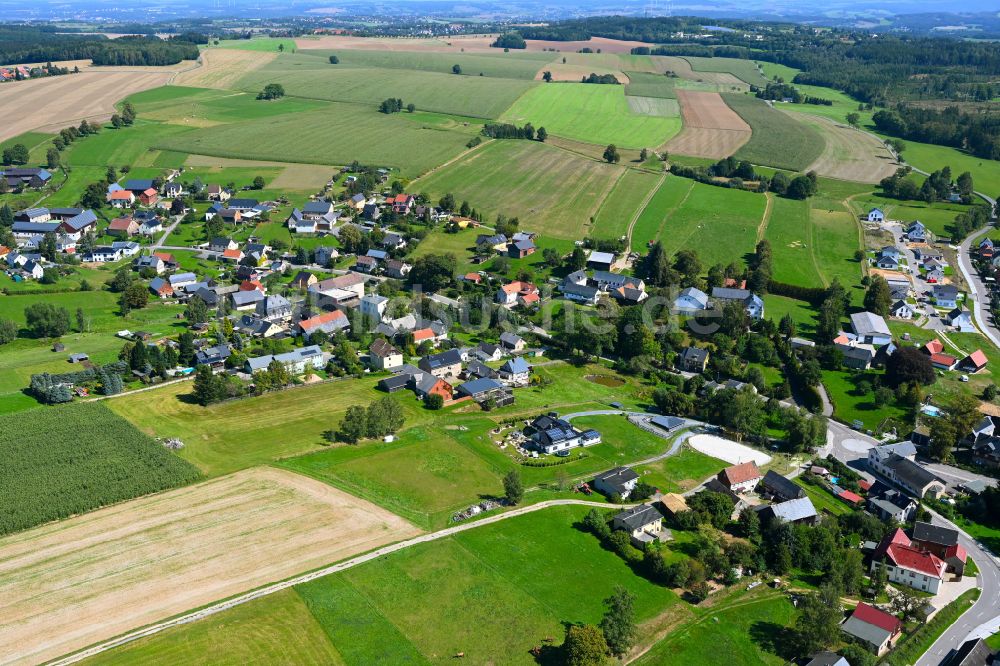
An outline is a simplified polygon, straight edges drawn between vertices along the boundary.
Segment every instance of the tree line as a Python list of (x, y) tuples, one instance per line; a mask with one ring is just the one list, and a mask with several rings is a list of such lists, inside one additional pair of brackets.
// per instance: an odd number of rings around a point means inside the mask
[(778, 171), (769, 178), (756, 172), (750, 162), (730, 156), (709, 167), (674, 164), (670, 165), (670, 173), (678, 176), (692, 179), (707, 184), (762, 193), (769, 191), (791, 199), (805, 199), (814, 195), (818, 188), (818, 176), (813, 172), (790, 176), (786, 172)]
[(523, 126), (519, 126), (509, 123), (487, 123), (483, 126), (482, 133), (485, 136), (496, 139), (514, 139), (537, 140), (543, 142), (547, 139), (547, 130), (543, 127), (538, 127), (537, 132), (531, 123), (527, 123)]

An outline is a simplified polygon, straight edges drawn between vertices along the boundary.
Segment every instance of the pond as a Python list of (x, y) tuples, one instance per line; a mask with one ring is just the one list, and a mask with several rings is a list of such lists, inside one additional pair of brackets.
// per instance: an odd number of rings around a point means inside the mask
[(608, 375), (586, 375), (585, 379), (593, 383), (612, 388), (616, 388), (624, 385), (625, 381), (619, 378)]

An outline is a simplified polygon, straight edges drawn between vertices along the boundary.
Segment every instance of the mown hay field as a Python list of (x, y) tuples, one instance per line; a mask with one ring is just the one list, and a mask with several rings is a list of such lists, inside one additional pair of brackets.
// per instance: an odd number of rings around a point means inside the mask
[[(504, 52), (498, 49), (493, 53), (484, 54), (474, 53), (441, 53), (429, 51), (389, 51), (339, 49), (335, 50), (301, 50), (298, 55), (318, 57), (324, 67), (335, 68), (357, 67), (385, 69), (399, 69), (432, 72), (453, 75), (453, 65), (459, 65), (462, 76), (517, 79), (530, 80), (535, 78), (539, 68), (552, 60), (551, 54), (532, 52)], [(331, 65), (328, 60), (330, 55), (336, 55), (339, 61), (338, 65)]]
[(629, 169), (624, 174), (604, 201), (596, 216), (592, 235), (597, 238), (617, 239), (626, 235), (631, 221), (641, 210), (644, 202), (658, 186), (662, 176), (644, 171)]
[(201, 50), (200, 66), (178, 74), (172, 81), (175, 85), (208, 88), (229, 88), (249, 72), (261, 68), (276, 58), (276, 53), (268, 53), (252, 49), (219, 48)]
[(626, 100), (631, 111), (636, 114), (663, 117), (679, 117), (680, 113), (678, 102), (674, 99), (670, 99), (655, 97), (626, 96)]
[(193, 482), (200, 476), (196, 468), (169, 452), (127, 421), (117, 416), (100, 402), (61, 407), (57, 409), (38, 409), (0, 416), (0, 522), (0, 534), (14, 532), (135, 497)]
[(419, 180), (412, 188), (416, 191), (427, 192), (434, 199), (451, 192), (459, 201), (467, 200), (491, 221), (498, 212), (519, 217), (521, 226), (552, 237), (570, 240), (582, 239), (590, 233), (590, 221), (613, 186), (623, 167), (598, 162), (537, 142), (514, 140), (498, 140), (480, 148)]
[(640, 115), (632, 112), (625, 98), (624, 86), (574, 83), (560, 83), (539, 86), (526, 92), (503, 116), (502, 120), (518, 124), (529, 122), (538, 127), (544, 126), (549, 133), (595, 144), (613, 144), (626, 148), (654, 147), (663, 144), (681, 130), (681, 119)]
[(235, 87), (241, 90), (256, 93), (269, 83), (281, 82), (288, 96), (364, 104), (375, 110), (380, 102), (389, 97), (402, 99), (404, 104), (414, 103), (419, 110), (489, 119), (497, 118), (526, 91), (539, 84), (533, 81), (491, 77), (457, 76), (451, 73), (367, 67), (342, 67), (313, 56), (289, 53), (242, 78)]
[(825, 146), (824, 137), (811, 126), (800, 121), (797, 117), (782, 113), (756, 97), (739, 94), (724, 94), (723, 99), (752, 129), (752, 136), (734, 155), (739, 158), (747, 160), (755, 164), (796, 171), (803, 171), (821, 156)]
[(638, 219), (633, 236), (633, 248), (640, 248), (649, 240), (660, 240), (670, 254), (682, 249), (696, 250), (704, 264), (739, 262), (746, 253), (752, 251), (756, 241), (757, 231), (762, 221), (767, 201), (763, 195), (704, 184), (669, 176)]
[(689, 62), (693, 71), (700, 72), (728, 73), (740, 81), (750, 85), (759, 86), (764, 86), (768, 81), (759, 70), (755, 62), (743, 59), (718, 57), (711, 58), (703, 57), (684, 56), (684, 60)]
[(230, 158), (335, 165), (348, 164), (355, 160), (368, 164), (399, 167), (406, 177), (414, 177), (451, 159), (462, 151), (477, 127), (451, 129), (412, 118), (407, 113), (387, 115), (357, 104), (331, 103), (319, 110), (223, 125), (190, 131), (167, 138), (153, 147), (185, 153)]
[(893, 174), (899, 166), (882, 141), (868, 133), (823, 116), (803, 114), (793, 114), (822, 135), (824, 139), (824, 149), (814, 162), (808, 166), (807, 170), (815, 171), (820, 175), (843, 180), (874, 184)]
[(751, 127), (729, 107), (718, 93), (684, 90), (676, 90), (676, 95), (680, 105), (683, 122), (683, 130), (666, 144), (666, 148), (672, 153), (690, 156), (721, 159), (732, 155), (751, 138)]
[(128, 631), (205, 604), (420, 533), (416, 528), (391, 513), (317, 481), (282, 470), (262, 467), (114, 506), (71, 519), (0, 539), (0, 612), (6, 620), (0, 628), (0, 652), (12, 663), (39, 663)]

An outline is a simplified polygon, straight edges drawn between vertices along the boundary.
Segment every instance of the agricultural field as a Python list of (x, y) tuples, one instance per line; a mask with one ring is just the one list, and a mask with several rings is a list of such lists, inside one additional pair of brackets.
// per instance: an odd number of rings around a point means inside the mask
[(722, 99), (752, 128), (752, 136), (735, 154), (736, 158), (748, 160), (752, 163), (796, 171), (803, 171), (822, 155), (824, 147), (823, 137), (812, 127), (778, 111), (763, 101), (749, 95), (725, 94)]
[(564, 64), (559, 61), (542, 66), (535, 76), (535, 80), (544, 80), (545, 72), (550, 73), (552, 82), (561, 82), (578, 83), (585, 77), (592, 73), (600, 75), (611, 75), (615, 77), (619, 84), (628, 84), (629, 76), (618, 70), (594, 65), (578, 64)]
[(659, 175), (632, 169), (625, 171), (613, 189), (605, 199), (595, 217), (592, 236), (599, 238), (617, 239), (627, 235), (632, 221), (642, 210), (644, 204), (656, 190), (664, 177)]
[(720, 262), (724, 264), (740, 259), (746, 253), (752, 250), (756, 242), (758, 230), (764, 220), (767, 199), (763, 195), (698, 183), (690, 180), (668, 177), (639, 217), (633, 235), (633, 248), (640, 248), (649, 241), (660, 240), (669, 254), (684, 249), (695, 249), (706, 266)]
[[(0, 99), (0, 114), (7, 119), (0, 130), (0, 141), (31, 131), (57, 131), (66, 126), (79, 124), (81, 120), (100, 121), (108, 119), (115, 112), (115, 104), (132, 93), (166, 84), (172, 75), (170, 70), (131, 72), (125, 71), (86, 71), (75, 74), (7, 83), (6, 93)], [(60, 103), (51, 103), (55, 99)]]
[(756, 86), (764, 86), (769, 81), (761, 73), (756, 63), (750, 60), (734, 58), (715, 57), (711, 58), (701, 57), (684, 56), (683, 59), (690, 63), (691, 69), (697, 73), (710, 72), (731, 74), (737, 81)]
[(549, 133), (591, 143), (606, 144), (612, 143), (625, 148), (655, 147), (664, 143), (680, 131), (682, 122), (676, 117), (660, 117), (637, 114), (630, 109), (625, 97), (623, 86), (574, 83), (558, 83), (539, 86), (526, 92), (502, 115), (502, 120), (518, 124), (531, 123), (537, 128), (544, 126)]
[(520, 52), (503, 53), (501, 49), (489, 54), (469, 53), (442, 53), (427, 51), (366, 50), (345, 48), (334, 50), (300, 50), (299, 55), (319, 57), (327, 67), (329, 55), (336, 55), (340, 61), (336, 67), (356, 67), (386, 69), (399, 69), (443, 73), (452, 76), (454, 65), (459, 65), (463, 76), (467, 76), (531, 80), (536, 79), (541, 67), (552, 61), (552, 55), (546, 53)]
[(533, 87), (541, 85), (533, 81), (491, 77), (463, 76), (440, 72), (356, 67), (341, 67), (312, 56), (296, 54), (282, 56), (261, 68), (246, 75), (233, 87), (256, 94), (268, 83), (280, 81), (288, 96), (360, 104), (375, 110), (380, 102), (388, 97), (401, 98), (405, 104), (414, 103), (419, 110), (481, 118), (497, 118), (521, 96)]
[(417, 191), (426, 192), (435, 200), (447, 193), (453, 193), (458, 201), (467, 200), (490, 221), (499, 213), (520, 218), (521, 229), (530, 229), (553, 238), (571, 240), (582, 239), (592, 231), (590, 221), (612, 189), (623, 167), (590, 160), (564, 150), (533, 141), (513, 140), (497, 140), (474, 150), (460, 159), (416, 181), (411, 188)]
[(225, 89), (233, 87), (245, 75), (266, 65), (275, 59), (276, 54), (250, 49), (219, 48), (201, 50), (200, 66), (183, 72), (174, 77), (170, 83), (182, 86)]
[(198, 471), (190, 464), (173, 455), (101, 403), (73, 405), (56, 409), (37, 409), (17, 414), (0, 415), (0, 455), (5, 462), (0, 471), (0, 534), (7, 534), (125, 500), (193, 482), (199, 477)]
[(718, 93), (696, 91), (676, 90), (683, 120), (683, 130), (665, 146), (672, 153), (679, 153), (683, 155), (720, 159), (735, 154), (751, 137), (751, 127), (729, 107)]
[[(337, 165), (357, 160), (367, 163), (396, 166), (407, 176), (413, 177), (445, 162), (461, 152), (476, 128), (460, 127), (448, 128), (408, 118), (406, 113), (387, 115), (355, 104), (331, 103), (321, 110), (284, 115), (273, 118), (234, 123), (186, 132), (163, 140), (153, 147), (180, 152), (227, 158)], [(302, 127), (310, 127), (310, 132), (303, 132)]]
[(945, 166), (950, 166), (954, 178), (967, 170), (973, 177), (975, 188), (991, 196), (995, 196), (995, 184), (1000, 182), (1000, 161), (986, 159), (973, 156), (953, 148), (905, 140), (904, 161), (927, 172), (932, 172)]
[[(189, 400), (190, 383), (182, 382), (157, 390), (115, 398), (108, 403), (112, 410), (148, 434), (159, 437), (177, 437), (186, 443), (179, 455), (193, 463), (207, 475), (214, 476), (314, 450), (326, 444), (323, 434), (336, 427), (347, 408), (354, 404), (365, 405), (384, 395), (376, 391), (374, 379), (320, 383), (267, 395), (203, 407)], [(410, 424), (425, 419), (425, 412), (407, 395), (400, 400)], [(254, 433), (250, 439), (246, 435), (248, 430)]]
[(803, 123), (817, 131), (823, 138), (823, 150), (817, 159), (805, 169), (826, 177), (865, 183), (876, 183), (893, 174), (899, 165), (882, 142), (872, 135), (826, 117), (801, 113), (796, 115)]
[(393, 514), (313, 480), (281, 470), (260, 468), (117, 505), (0, 540), (0, 607), (7, 622), (0, 629), (0, 651), (12, 661), (44, 661), (178, 613), (420, 533), (415, 528)]
[(636, 114), (663, 117), (678, 117), (680, 113), (679, 105), (676, 100), (654, 97), (627, 96), (626, 100), (631, 111)]
[[(637, 576), (620, 557), (602, 547), (593, 536), (574, 527), (588, 511), (587, 507), (550, 508), (419, 545), (294, 588), (343, 662), (351, 666), (376, 663), (418, 663), (446, 661), (461, 651), (472, 664), (490, 662), (520, 664), (535, 663), (528, 650), (550, 635), (560, 642), (565, 622), (599, 622), (603, 610), (602, 601), (620, 584), (636, 595), (636, 614), (644, 637), (652, 634), (670, 619), (689, 620), (691, 612), (673, 592)], [(124, 663), (129, 658), (158, 664), (173, 651), (204, 648), (211, 654), (212, 633), (198, 625), (221, 622), (211, 619), (179, 627), (115, 650), (91, 663)], [(225, 612), (261, 655), (275, 654), (286, 631), (284, 617), (268, 613), (273, 606), (263, 598), (246, 604), (246, 610)], [(322, 654), (324, 637), (317, 636), (309, 621), (296, 643), (309, 643), (293, 648)], [(302, 614), (297, 601), (286, 600), (280, 605), (298, 617)], [(565, 565), (552, 567), (553, 560)]]

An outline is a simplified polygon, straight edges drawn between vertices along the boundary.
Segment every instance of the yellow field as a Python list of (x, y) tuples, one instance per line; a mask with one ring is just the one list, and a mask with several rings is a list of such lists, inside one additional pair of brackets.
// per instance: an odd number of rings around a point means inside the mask
[(174, 491), (146, 497), (0, 539), (0, 650), (4, 663), (39, 663), (171, 616), (420, 533), (417, 528), (385, 510), (307, 477), (271, 468), (256, 468)]
[(178, 74), (171, 83), (181, 86), (227, 89), (235, 87), (236, 82), (245, 75), (262, 67), (273, 60), (277, 55), (276, 53), (260, 51), (228, 49), (206, 49), (201, 52), (201, 66)]

